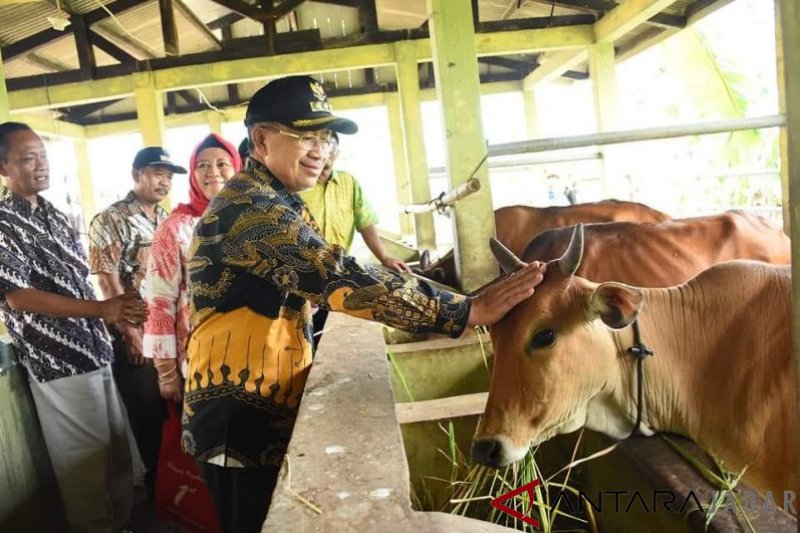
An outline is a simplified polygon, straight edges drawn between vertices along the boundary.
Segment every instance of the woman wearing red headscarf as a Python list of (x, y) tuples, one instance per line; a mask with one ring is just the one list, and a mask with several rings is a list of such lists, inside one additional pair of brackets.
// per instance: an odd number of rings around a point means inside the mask
[(186, 354), (185, 347), (190, 333), (188, 279), (186, 268), (189, 247), (195, 226), (211, 200), (234, 174), (241, 170), (242, 162), (237, 150), (234, 146), (215, 134), (210, 134), (195, 148), (190, 161), (190, 203), (177, 206), (158, 227), (154, 235), (144, 283), (144, 296), (148, 305), (148, 316), (144, 329), (143, 355), (153, 358), (158, 373), (159, 387), (162, 397), (167, 400), (181, 401), (186, 369)]

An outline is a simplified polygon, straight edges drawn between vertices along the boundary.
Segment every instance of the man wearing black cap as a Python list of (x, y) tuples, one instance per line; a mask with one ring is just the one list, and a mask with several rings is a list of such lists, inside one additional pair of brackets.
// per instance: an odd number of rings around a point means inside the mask
[(433, 289), (384, 270), (361, 266), (339, 246), (326, 243), (297, 192), (314, 186), (332, 147), (332, 131), (349, 134), (358, 130), (354, 122), (334, 115), (322, 85), (309, 76), (293, 76), (272, 81), (253, 95), (245, 119), (251, 143), (247, 169), (230, 180), (211, 203), (196, 228), (188, 265), (191, 282), (193, 332), (188, 345), (189, 365), (185, 396), (183, 449), (196, 458), (216, 502), (224, 531), (244, 533), (260, 531), (290, 438), (311, 361), (311, 304), (412, 331), (446, 333), (457, 338), (468, 326), (493, 323), (518, 302), (531, 295), (542, 274), (537, 264), (523, 270), (508, 281), (498, 282), (474, 299)]
[[(140, 295), (151, 244), (156, 227), (167, 217), (167, 212), (159, 204), (170, 193), (173, 173), (185, 174), (186, 170), (172, 162), (169, 153), (161, 147), (146, 147), (139, 151), (134, 158), (132, 172), (134, 186), (127, 196), (96, 215), (89, 228), (89, 261), (92, 273), (97, 274), (102, 293), (107, 299), (130, 290)], [(146, 365), (142, 352), (142, 327), (126, 326), (114, 331), (114, 375), (129, 414), (131, 425), (138, 447), (146, 468), (145, 481), (150, 498), (154, 497), (154, 483), (165, 408), (158, 389), (157, 375), (150, 359)]]

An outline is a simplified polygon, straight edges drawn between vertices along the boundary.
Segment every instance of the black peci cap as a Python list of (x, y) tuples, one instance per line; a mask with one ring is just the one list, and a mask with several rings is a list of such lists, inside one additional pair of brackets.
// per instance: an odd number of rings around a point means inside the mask
[(308, 131), (328, 129), (345, 134), (357, 133), (358, 126), (351, 120), (333, 115), (333, 110), (322, 84), (311, 76), (290, 76), (271, 81), (256, 92), (252, 97), (248, 105), (245, 120), (246, 127), (259, 122), (276, 122), (298, 130)]
[(135, 156), (132, 167), (136, 170), (149, 166), (159, 166), (164, 167), (176, 174), (187, 174), (187, 169), (173, 163), (169, 153), (161, 147), (147, 147), (140, 150)]

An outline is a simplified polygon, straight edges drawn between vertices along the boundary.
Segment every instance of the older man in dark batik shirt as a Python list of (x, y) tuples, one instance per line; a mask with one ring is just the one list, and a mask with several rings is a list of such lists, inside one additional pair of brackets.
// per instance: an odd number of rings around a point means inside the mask
[(38, 136), (23, 123), (0, 123), (0, 174), (6, 178), (7, 188), (0, 189), (0, 315), (7, 326), (17, 355), (29, 374), (34, 401), (71, 529), (75, 531), (108, 531), (121, 528), (128, 519), (132, 501), (132, 471), (127, 420), (111, 374), (112, 347), (110, 338), (101, 319), (117, 324), (141, 322), (145, 315), (144, 307), (131, 294), (98, 303), (87, 279), (89, 272), (84, 252), (71, 230), (66, 216), (38, 194), (49, 187), (49, 169), (44, 146)]
[(304, 203), (295, 192), (314, 186), (331, 146), (331, 129), (347, 134), (357, 131), (354, 122), (333, 115), (323, 87), (310, 76), (296, 76), (273, 81), (251, 98), (246, 117), (252, 148), (246, 171), (232, 178), (213, 201), (197, 226), (188, 266), (191, 280), (193, 332), (188, 346), (188, 378), (186, 382), (183, 448), (197, 459), (216, 502), (224, 531), (244, 533), (260, 531), (289, 440), (311, 363), (311, 304), (412, 331), (445, 333), (457, 338), (467, 326), (496, 321), (522, 298), (530, 295), (541, 276), (536, 265), (524, 270), (511, 282), (500, 282), (475, 299), (436, 290), (384, 270), (361, 266), (338, 245), (329, 245), (321, 236)]

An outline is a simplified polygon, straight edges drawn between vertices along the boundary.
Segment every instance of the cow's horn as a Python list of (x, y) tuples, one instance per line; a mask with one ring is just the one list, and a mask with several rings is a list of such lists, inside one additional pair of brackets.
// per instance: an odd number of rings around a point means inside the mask
[(577, 224), (574, 228), (572, 236), (568, 247), (566, 251), (558, 261), (561, 272), (568, 277), (573, 275), (578, 269), (580, 265), (582, 257), (584, 245), (584, 231), (583, 224)]
[(507, 273), (516, 271), (524, 267), (526, 264), (522, 261), (512, 252), (501, 243), (494, 238), (490, 238), (489, 246), (492, 252), (503, 271)]

